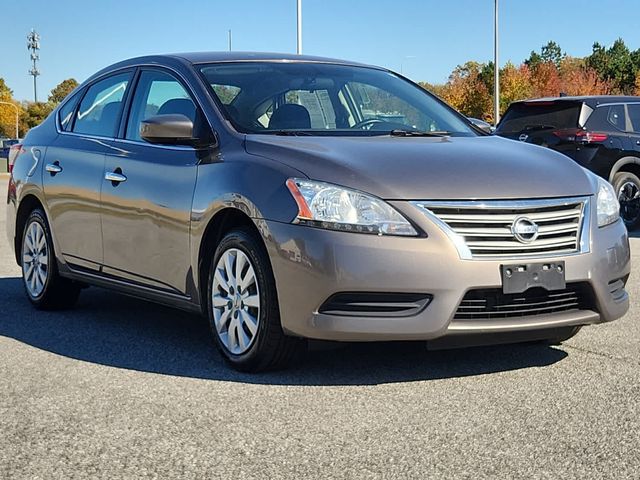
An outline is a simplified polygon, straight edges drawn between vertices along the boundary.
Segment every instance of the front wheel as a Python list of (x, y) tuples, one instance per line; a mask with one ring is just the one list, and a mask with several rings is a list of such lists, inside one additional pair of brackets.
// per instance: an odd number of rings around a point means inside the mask
[(70, 308), (76, 303), (80, 292), (80, 285), (68, 279), (61, 277), (58, 272), (51, 233), (43, 211), (38, 208), (30, 213), (23, 232), (21, 251), (21, 259), (23, 282), (29, 300), (36, 308), (44, 310), (52, 310)]
[(254, 372), (285, 367), (304, 350), (305, 341), (285, 335), (281, 327), (275, 282), (267, 253), (263, 245), (253, 232), (247, 229), (238, 229), (230, 232), (224, 237), (218, 246), (209, 269), (208, 284), (208, 314), (210, 326), (218, 348), (227, 361), (237, 370)]
[(619, 172), (614, 175), (612, 183), (614, 188), (617, 193), (620, 206), (620, 214), (625, 224), (630, 231), (640, 226), (640, 179), (635, 174), (628, 172)]

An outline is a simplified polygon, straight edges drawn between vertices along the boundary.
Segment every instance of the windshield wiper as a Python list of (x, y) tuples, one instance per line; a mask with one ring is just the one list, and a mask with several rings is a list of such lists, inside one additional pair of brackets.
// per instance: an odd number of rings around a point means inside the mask
[(442, 137), (449, 136), (451, 132), (443, 131), (427, 131), (409, 130), (395, 129), (391, 131), (390, 130), (389, 135), (393, 136), (402, 137)]
[(310, 136), (313, 134), (311, 133), (306, 131), (296, 130), (274, 130), (270, 131), (268, 130), (263, 133), (267, 133), (275, 135), (284, 136)]

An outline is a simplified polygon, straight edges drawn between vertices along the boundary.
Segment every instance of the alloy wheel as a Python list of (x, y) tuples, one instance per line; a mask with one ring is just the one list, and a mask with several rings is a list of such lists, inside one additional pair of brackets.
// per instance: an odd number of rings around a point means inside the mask
[(22, 256), (22, 262), (23, 278), (29, 295), (33, 298), (37, 298), (43, 293), (49, 273), (49, 258), (46, 237), (43, 227), (39, 223), (34, 221), (29, 226), (23, 239)]
[(235, 248), (230, 248), (223, 253), (217, 263), (213, 277), (212, 294), (212, 302), (215, 330), (220, 340), (229, 352), (235, 355), (240, 355), (248, 351), (254, 342), (257, 336), (260, 317), (260, 294), (255, 271), (250, 259), (243, 251)]

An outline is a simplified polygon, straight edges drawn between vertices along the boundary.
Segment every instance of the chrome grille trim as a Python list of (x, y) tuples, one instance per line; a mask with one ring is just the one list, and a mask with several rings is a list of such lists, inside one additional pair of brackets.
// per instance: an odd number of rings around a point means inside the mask
[[(589, 235), (591, 220), (590, 197), (579, 197), (535, 200), (493, 201), (416, 201), (410, 202), (447, 234), (454, 244), (462, 260), (490, 260), (504, 258), (533, 258), (563, 256), (588, 253), (590, 249)], [(530, 243), (522, 243), (516, 240), (510, 228), (516, 217), (525, 216), (535, 222), (539, 226), (538, 237)]]

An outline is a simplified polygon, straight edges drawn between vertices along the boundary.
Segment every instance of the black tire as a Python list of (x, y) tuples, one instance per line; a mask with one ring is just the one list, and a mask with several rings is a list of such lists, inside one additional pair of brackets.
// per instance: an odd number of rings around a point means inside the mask
[(575, 336), (581, 330), (582, 326), (577, 326), (573, 327), (565, 327), (557, 329), (554, 333), (554, 336), (545, 340), (544, 339), (544, 343), (551, 345), (559, 345)]
[[(58, 271), (56, 258), (49, 226), (44, 213), (41, 209), (35, 209), (30, 214), (26, 221), (25, 226), (20, 243), (20, 253), (21, 265), (23, 265), (23, 284), (27, 296), (29, 300), (37, 309), (44, 310), (56, 310), (67, 309), (73, 307), (77, 301), (81, 288), (80, 284), (60, 276)], [(39, 225), (44, 233), (48, 260), (48, 265), (46, 271), (46, 276), (43, 285), (42, 291), (35, 294), (31, 291), (27, 285), (24, 256), (25, 240), (27, 233), (34, 223)]]
[[(231, 231), (225, 235), (217, 247), (208, 270), (207, 293), (207, 311), (210, 327), (217, 347), (228, 363), (236, 370), (247, 372), (255, 372), (285, 368), (302, 355), (306, 349), (306, 340), (285, 335), (281, 325), (275, 281), (266, 249), (260, 239), (249, 228), (239, 228)], [(257, 283), (260, 302), (257, 331), (247, 351), (237, 354), (233, 353), (224, 343), (216, 327), (213, 302), (215, 269), (224, 253), (232, 249), (239, 250), (247, 256), (254, 270)]]
[[(628, 230), (634, 230), (640, 226), (640, 178), (634, 174), (629, 172), (619, 172), (614, 175), (612, 183), (620, 203), (620, 214)], [(639, 198), (635, 198), (637, 194)]]

